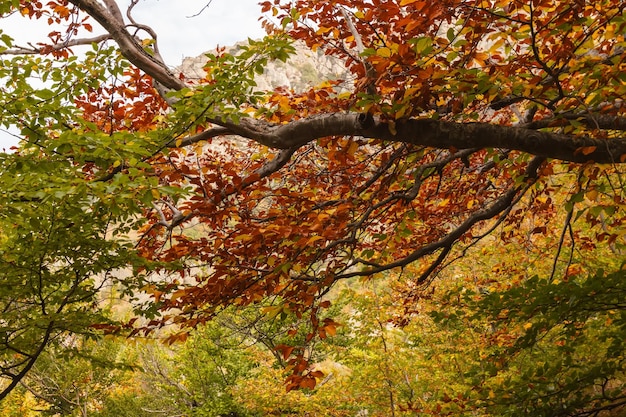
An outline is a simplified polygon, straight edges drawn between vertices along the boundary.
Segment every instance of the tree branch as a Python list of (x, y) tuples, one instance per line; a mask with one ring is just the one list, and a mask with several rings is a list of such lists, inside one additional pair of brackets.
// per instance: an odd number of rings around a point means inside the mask
[(89, 45), (93, 43), (98, 43), (112, 38), (109, 34), (102, 35), (91, 38), (87, 38), (75, 39), (64, 42), (51, 45), (46, 45), (39, 47), (32, 46), (28, 47), (22, 47), (18, 46), (15, 48), (0, 51), (0, 55), (25, 55), (40, 54), (52, 51), (56, 51), (75, 46), (84, 45)]
[[(341, 279), (362, 276), (368, 276), (396, 268), (403, 267), (437, 251), (442, 250), (436, 261), (428, 268), (427, 273), (422, 274), (417, 281), (420, 283), (424, 283), (437, 266), (441, 264), (455, 243), (467, 232), (475, 225), (481, 221), (488, 220), (493, 218), (507, 209), (519, 198), (520, 194), (524, 194), (530, 187), (535, 180), (537, 171), (545, 159), (540, 157), (535, 157), (529, 163), (526, 170), (527, 183), (516, 187), (512, 188), (492, 202), (489, 206), (476, 212), (468, 218), (460, 225), (440, 239), (429, 244), (423, 246), (414, 251), (407, 256), (394, 262), (384, 265), (373, 266), (367, 269), (359, 271), (347, 272), (336, 276), (335, 279)], [(360, 260), (357, 260), (356, 265), (361, 264)]]
[(528, 129), (538, 129), (550, 127), (563, 126), (568, 125), (570, 120), (575, 120), (580, 122), (593, 129), (600, 129), (626, 131), (626, 117), (607, 114), (581, 113), (570, 113), (566, 114), (560, 114), (553, 117), (543, 119), (519, 125), (521, 127)]
[(41, 354), (47, 346), (55, 326), (55, 321), (50, 321), (47, 326), (43, 337), (36, 349), (29, 357), (27, 364), (22, 368), (18, 374), (11, 376), (11, 381), (0, 393), (0, 401), (4, 399), (19, 383), (34, 365)]
[(587, 136), (571, 136), (557, 133), (537, 131), (522, 127), (495, 125), (487, 123), (459, 123), (428, 119), (411, 119), (395, 121), (394, 126), (379, 117), (357, 113), (334, 113), (317, 115), (280, 125), (273, 125), (263, 121), (250, 118), (241, 119), (238, 124), (226, 120), (212, 119), (211, 122), (225, 127), (232, 133), (255, 141), (271, 148), (286, 149), (300, 146), (320, 138), (332, 136), (358, 136), (373, 139), (439, 148), (469, 149), (474, 148), (502, 148), (521, 151), (537, 156), (571, 162), (622, 163), (622, 156), (626, 154), (626, 138), (598, 139)]
[(183, 139), (178, 138), (174, 139), (167, 143), (166, 147), (172, 148), (176, 148), (188, 146), (199, 142), (208, 140), (214, 137), (226, 135), (232, 135), (233, 133), (230, 129), (222, 127), (216, 127), (204, 131), (195, 135), (187, 137)]
[(174, 90), (179, 90), (185, 87), (184, 83), (175, 76), (167, 67), (164, 63), (147, 53), (131, 34), (127, 30), (123, 21), (120, 21), (122, 15), (114, 1), (107, 0), (108, 11), (96, 0), (69, 0), (69, 2), (80, 8), (95, 19), (110, 35), (117, 43), (122, 54), (132, 63), (165, 87)]

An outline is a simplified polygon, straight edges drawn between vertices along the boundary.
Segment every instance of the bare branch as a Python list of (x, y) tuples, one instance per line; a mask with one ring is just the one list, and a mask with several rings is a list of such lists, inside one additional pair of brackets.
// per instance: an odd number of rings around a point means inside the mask
[(203, 7), (200, 11), (193, 15), (187, 17), (191, 18), (196, 17), (203, 13), (206, 9), (208, 9), (212, 2), (212, 0), (209, 0), (205, 6), (203, 6)]
[(166, 229), (171, 230), (185, 221), (192, 216), (187, 216), (183, 215), (181, 211), (174, 206), (173, 204), (166, 200), (161, 201), (169, 208), (172, 213), (172, 218), (169, 222), (166, 218), (165, 215), (160, 207), (158, 207), (153, 201), (152, 205), (159, 216), (159, 220), (158, 224), (164, 226)]
[(55, 322), (51, 320), (46, 328), (45, 332), (41, 341), (33, 353), (29, 357), (25, 366), (16, 374), (11, 376), (11, 381), (0, 393), (0, 401), (4, 399), (19, 383), (34, 365), (37, 360), (47, 346), (52, 336), (52, 334), (55, 328)]
[[(123, 21), (118, 20), (121, 14), (116, 6), (111, 9), (107, 10), (96, 0), (68, 0), (94, 18), (110, 35), (117, 43), (122, 54), (132, 63), (156, 80), (157, 82), (170, 89), (177, 90), (184, 88), (184, 83), (175, 76), (167, 67), (163, 62), (147, 53), (132, 35), (127, 30)], [(113, 0), (109, 0), (108, 3), (114, 3)]]
[(73, 39), (64, 42), (51, 45), (47, 45), (36, 47), (31, 45), (28, 47), (22, 47), (18, 46), (15, 48), (0, 51), (0, 55), (22, 55), (43, 54), (48, 52), (60, 50), (75, 46), (86, 45), (90, 45), (94, 43), (99, 43), (113, 38), (108, 34), (102, 35), (90, 38)]
[[(270, 161), (257, 170), (253, 173), (260, 178), (264, 178), (279, 170), (280, 169), (291, 160), (291, 158), (295, 152), (299, 148), (293, 148), (289, 149), (282, 150)], [(243, 183), (247, 186), (247, 178)]]
[(362, 57), (362, 55), (365, 50), (365, 46), (359, 33), (354, 25), (350, 16), (344, 7), (340, 7), (340, 10), (346, 22), (348, 28), (355, 40), (357, 48), (359, 59), (364, 66), (365, 72), (368, 77), (370, 81), (367, 86), (368, 93), (372, 94), (376, 93), (374, 85), (371, 83), (376, 77), (376, 72), (372, 65), (367, 60)]

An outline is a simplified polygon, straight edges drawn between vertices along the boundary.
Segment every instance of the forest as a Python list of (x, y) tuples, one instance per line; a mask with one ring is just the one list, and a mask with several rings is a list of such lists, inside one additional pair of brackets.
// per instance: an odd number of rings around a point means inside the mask
[[(0, 0), (0, 20), (19, 18), (51, 29), (38, 43), (22, 43), (0, 22), (0, 133), (12, 135), (18, 144), (0, 153), (0, 415), (10, 417), (215, 417), (316, 416), (618, 417), (626, 414), (626, 5), (623, 0), (336, 0), (268, 0), (258, 2), (258, 17), (267, 35), (227, 48), (208, 45), (200, 74), (186, 74), (161, 56), (157, 34), (167, 29), (149, 26), (136, 18), (141, 0)], [(258, 80), (269, 68), (287, 68), (302, 48), (333, 61), (342, 71), (318, 80), (310, 64), (306, 88), (259, 87)]]

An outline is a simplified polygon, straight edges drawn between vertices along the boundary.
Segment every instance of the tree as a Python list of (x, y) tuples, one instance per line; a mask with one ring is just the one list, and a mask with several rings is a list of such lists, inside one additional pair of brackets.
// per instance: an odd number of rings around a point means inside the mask
[[(2, 15), (18, 11), (26, 16), (69, 25), (66, 33), (52, 32), (47, 43), (21, 48), (3, 33), (5, 59), (0, 74), (6, 85), (0, 97), (6, 115), (3, 124), (19, 126), (23, 140), (17, 153), (3, 158), (3, 207), (25, 204), (24, 221), (37, 218), (62, 229), (76, 214), (62, 208), (72, 195), (83, 213), (99, 213), (110, 229), (83, 216), (80, 224), (93, 225), (88, 239), (101, 245), (86, 258), (100, 259), (96, 254), (121, 254), (118, 240), (132, 232), (138, 244), (122, 249), (138, 255), (110, 263), (134, 266), (135, 273), (154, 267), (161, 275), (123, 279), (125, 293), (150, 295), (138, 308), (150, 321), (136, 321), (136, 332), (147, 333), (172, 322), (181, 329), (169, 341), (184, 340), (187, 329), (211, 319), (227, 306), (243, 306), (279, 296), (285, 313), (309, 317), (312, 325), (306, 340), (335, 333), (336, 322), (317, 318), (328, 303), (321, 299), (337, 281), (416, 266), (413, 289), (404, 296), (408, 306), (443, 268), (496, 230), (502, 243), (518, 244), (521, 238), (515, 227), (527, 221), (529, 213), (547, 218), (564, 206), (562, 226), (546, 221), (531, 229), (531, 235), (554, 236), (552, 277), (565, 274), (572, 266), (563, 247), (591, 249), (601, 241), (610, 242), (617, 254), (623, 254), (624, 193), (623, 164), (626, 160), (625, 75), (625, 9), (622, 1), (467, 1), (382, 0), (321, 2), (310, 0), (262, 2), (268, 37), (242, 47), (236, 56), (221, 50), (207, 56), (206, 77), (192, 81), (172, 72), (159, 56), (156, 31), (133, 20), (134, 0), (125, 15), (114, 0), (2, 1)], [(328, 81), (305, 92), (255, 91), (254, 77), (270, 59), (288, 59), (294, 39), (341, 60), (352, 75), (348, 79)], [(292, 351), (290, 387), (313, 387), (318, 377), (298, 351)], [(32, 191), (22, 180), (24, 168), (56, 163), (57, 170), (28, 171), (44, 184)], [(96, 23), (105, 30), (103, 36), (82, 38)], [(91, 51), (77, 58), (70, 48), (91, 44)], [(54, 252), (49, 263), (56, 265), (67, 254)], [(65, 249), (67, 236), (59, 235), (54, 240)], [(12, 218), (6, 215), (2, 230), (10, 230)], [(43, 87), (33, 87), (32, 77), (42, 78)], [(224, 138), (230, 134), (245, 140), (238, 143)], [(8, 375), (14, 381), (21, 379), (22, 371)], [(82, 242), (71, 253), (84, 253)]]
[(249, 415), (233, 398), (231, 390), (256, 364), (250, 352), (244, 349), (245, 345), (231, 343), (228, 333), (214, 321), (197, 329), (184, 345), (177, 345), (172, 349), (155, 343), (138, 346), (140, 371), (136, 372), (132, 381), (133, 389), (119, 390), (107, 398), (97, 416), (153, 416), (186, 415), (202, 417), (241, 417)]
[(36, 364), (21, 382), (19, 389), (12, 392), (12, 396), (20, 391), (32, 395), (40, 403), (34, 408), (40, 416), (71, 416), (84, 417), (96, 415), (104, 403), (114, 392), (123, 388), (130, 390), (131, 372), (135, 364), (132, 357), (132, 347), (112, 338), (97, 341), (74, 338), (66, 340), (66, 345), (55, 349), (48, 348), (40, 357)]

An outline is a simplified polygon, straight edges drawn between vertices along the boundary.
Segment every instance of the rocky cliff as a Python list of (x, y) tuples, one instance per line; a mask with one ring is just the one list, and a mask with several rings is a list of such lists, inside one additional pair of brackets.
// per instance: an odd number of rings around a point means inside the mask
[[(262, 75), (256, 76), (257, 90), (272, 90), (278, 87), (285, 87), (296, 92), (301, 92), (326, 80), (348, 79), (349, 75), (341, 62), (335, 58), (325, 55), (320, 48), (315, 53), (300, 43), (295, 43), (296, 52), (287, 62), (275, 61), (269, 62)], [(207, 57), (203, 54), (197, 57), (185, 58), (178, 69), (190, 79), (202, 78), (204, 74), (203, 68)], [(226, 49), (230, 53), (236, 54), (241, 43)]]

